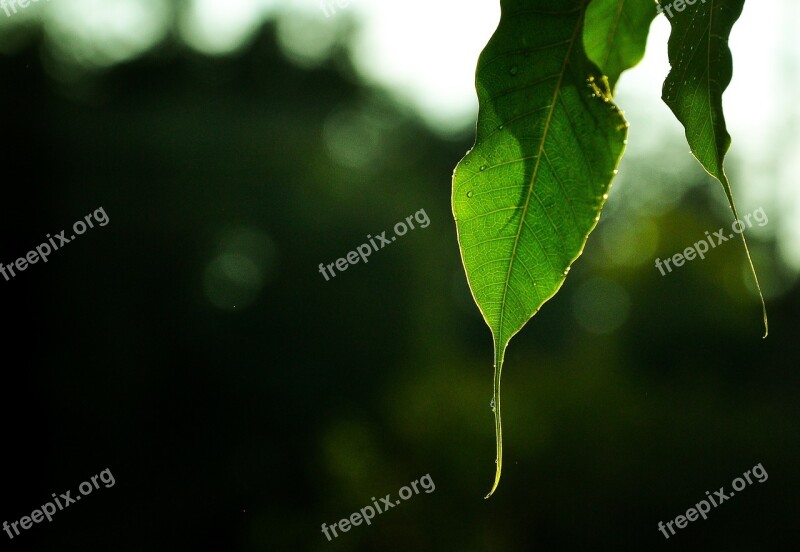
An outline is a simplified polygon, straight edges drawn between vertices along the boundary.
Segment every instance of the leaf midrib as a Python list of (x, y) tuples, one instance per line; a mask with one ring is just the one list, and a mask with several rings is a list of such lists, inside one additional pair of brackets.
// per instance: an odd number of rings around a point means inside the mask
[(617, 4), (618, 7), (616, 15), (614, 19), (613, 24), (608, 37), (607, 44), (607, 50), (602, 67), (606, 67), (607, 66), (613, 50), (613, 44), (617, 34), (622, 17), (623, 10), (626, 0), (620, 0)]
[[(503, 295), (500, 305), (500, 313), (498, 326), (497, 347), (503, 348), (506, 341), (503, 334), (504, 315), (506, 310), (508, 290), (510, 286), (510, 278), (517, 255), (517, 250), (520, 240), (521, 232), (524, 225), (534, 186), (537, 179), (545, 144), (549, 134), (550, 127), (559, 96), (561, 92), (563, 82), (577, 37), (579, 40), (583, 21), (583, 14), (578, 19), (569, 44), (555, 89), (541, 139), (535, 164), (517, 231), (515, 237), (503, 290)], [(580, 7), (582, 11), (588, 0), (584, 0)]]

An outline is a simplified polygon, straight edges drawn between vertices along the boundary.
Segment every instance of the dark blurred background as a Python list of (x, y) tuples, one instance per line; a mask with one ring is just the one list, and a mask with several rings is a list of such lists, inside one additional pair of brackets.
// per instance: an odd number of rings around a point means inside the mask
[[(2, 550), (238, 550), (490, 551), (571, 550), (792, 550), (796, 541), (799, 446), (798, 318), (800, 302), (796, 270), (781, 256), (775, 234), (756, 227), (749, 236), (769, 306), (771, 334), (763, 341), (760, 311), (741, 247), (734, 241), (664, 277), (652, 265), (730, 223), (722, 191), (680, 147), (628, 156), (600, 224), (563, 288), (510, 344), (504, 374), (505, 466), (499, 492), (483, 501), (494, 474), (491, 337), (471, 298), (461, 266), (450, 207), (450, 175), (474, 137), (469, 126), (439, 132), (405, 103), (355, 70), (345, 44), (355, 23), (342, 13), (337, 37), (313, 64), (286, 55), (273, 22), (263, 23), (246, 44), (224, 56), (200, 53), (170, 33), (156, 45), (122, 60), (98, 60), (85, 51), (65, 55), (53, 35), (27, 19), (3, 25), (0, 52), (0, 138), (4, 191), (0, 209), (0, 261), (7, 265), (101, 206), (111, 219), (0, 286), (4, 326), (0, 404), (3, 423), (0, 519), (10, 523), (108, 467), (117, 481), (11, 540), (0, 531)], [(432, 221), (329, 282), (317, 270), (422, 208)], [(769, 475), (666, 541), (658, 528), (760, 462)], [(329, 542), (320, 530), (429, 473), (436, 491), (424, 493)], [(745, 159), (732, 160), (729, 173), (735, 183)], [(781, 215), (766, 208), (772, 226)]]

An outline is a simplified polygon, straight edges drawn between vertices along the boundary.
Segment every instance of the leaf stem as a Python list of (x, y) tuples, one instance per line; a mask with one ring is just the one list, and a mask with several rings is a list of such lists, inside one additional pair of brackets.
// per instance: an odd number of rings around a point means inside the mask
[[(743, 227), (740, 235), (745, 253), (754, 282), (761, 302), (764, 327), (765, 332), (763, 338), (767, 338), (769, 331), (767, 310), (764, 297), (757, 274), (746, 239)], [(734, 201), (732, 189), (724, 169), (721, 170), (721, 179), (712, 173), (711, 174), (719, 180), (722, 184), (731, 208), (735, 221), (740, 221), (737, 208)]]
[(500, 387), (501, 375), (504, 357), (504, 353), (506, 345), (504, 344), (499, 346), (495, 352), (494, 378), (493, 393), (493, 409), (495, 420), (496, 444), (496, 472), (494, 482), (490, 491), (485, 497), (485, 499), (490, 498), (497, 488), (500, 480), (502, 468), (502, 431), (501, 416), (500, 393)]

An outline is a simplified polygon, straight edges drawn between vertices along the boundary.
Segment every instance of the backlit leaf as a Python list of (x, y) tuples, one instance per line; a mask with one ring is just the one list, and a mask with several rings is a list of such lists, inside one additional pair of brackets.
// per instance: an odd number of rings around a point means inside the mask
[(588, 0), (503, 0), (500, 25), (479, 58), (476, 85), (480, 106), (475, 147), (460, 161), (454, 173), (452, 204), (463, 262), (472, 294), (493, 335), (495, 370), (493, 400), (497, 446), (496, 476), (488, 498), (498, 486), (502, 466), (502, 431), (500, 411), (500, 379), (507, 343), (561, 286), (572, 263), (580, 256), (590, 231), (595, 227), (624, 148), (628, 125), (610, 98), (609, 86), (596, 66), (587, 58), (583, 43), (583, 25)]
[(650, 26), (657, 13), (653, 0), (593, 0), (587, 10), (584, 34), (584, 43), (588, 57), (605, 73), (613, 90), (622, 72), (636, 66), (643, 58)]
[[(678, 12), (673, 3), (668, 11), (664, 4), (665, 15), (670, 21), (672, 28), (669, 44), (669, 58), (671, 70), (664, 84), (662, 98), (685, 128), (685, 134), (692, 152), (706, 170), (722, 184), (735, 219), (739, 218), (730, 184), (724, 169), (724, 159), (730, 147), (731, 139), (726, 127), (721, 97), (732, 79), (732, 59), (728, 44), (728, 37), (744, 6), (744, 0), (698, 0), (694, 5), (684, 4), (682, 10)], [(766, 337), (768, 330), (766, 307), (743, 231), (741, 237), (750, 268), (761, 299)]]

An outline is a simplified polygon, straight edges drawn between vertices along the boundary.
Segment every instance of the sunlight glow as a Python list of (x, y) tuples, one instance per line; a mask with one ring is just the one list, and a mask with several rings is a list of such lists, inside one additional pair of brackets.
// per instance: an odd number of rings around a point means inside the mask
[(167, 6), (164, 0), (68, 0), (48, 3), (42, 13), (49, 38), (61, 54), (83, 65), (92, 66), (112, 65), (135, 57), (146, 51), (161, 40), (167, 32)]
[(182, 38), (192, 47), (204, 53), (220, 55), (232, 52), (243, 46), (259, 27), (265, 17), (277, 4), (272, 0), (193, 0), (189, 8), (182, 16), (179, 25)]

